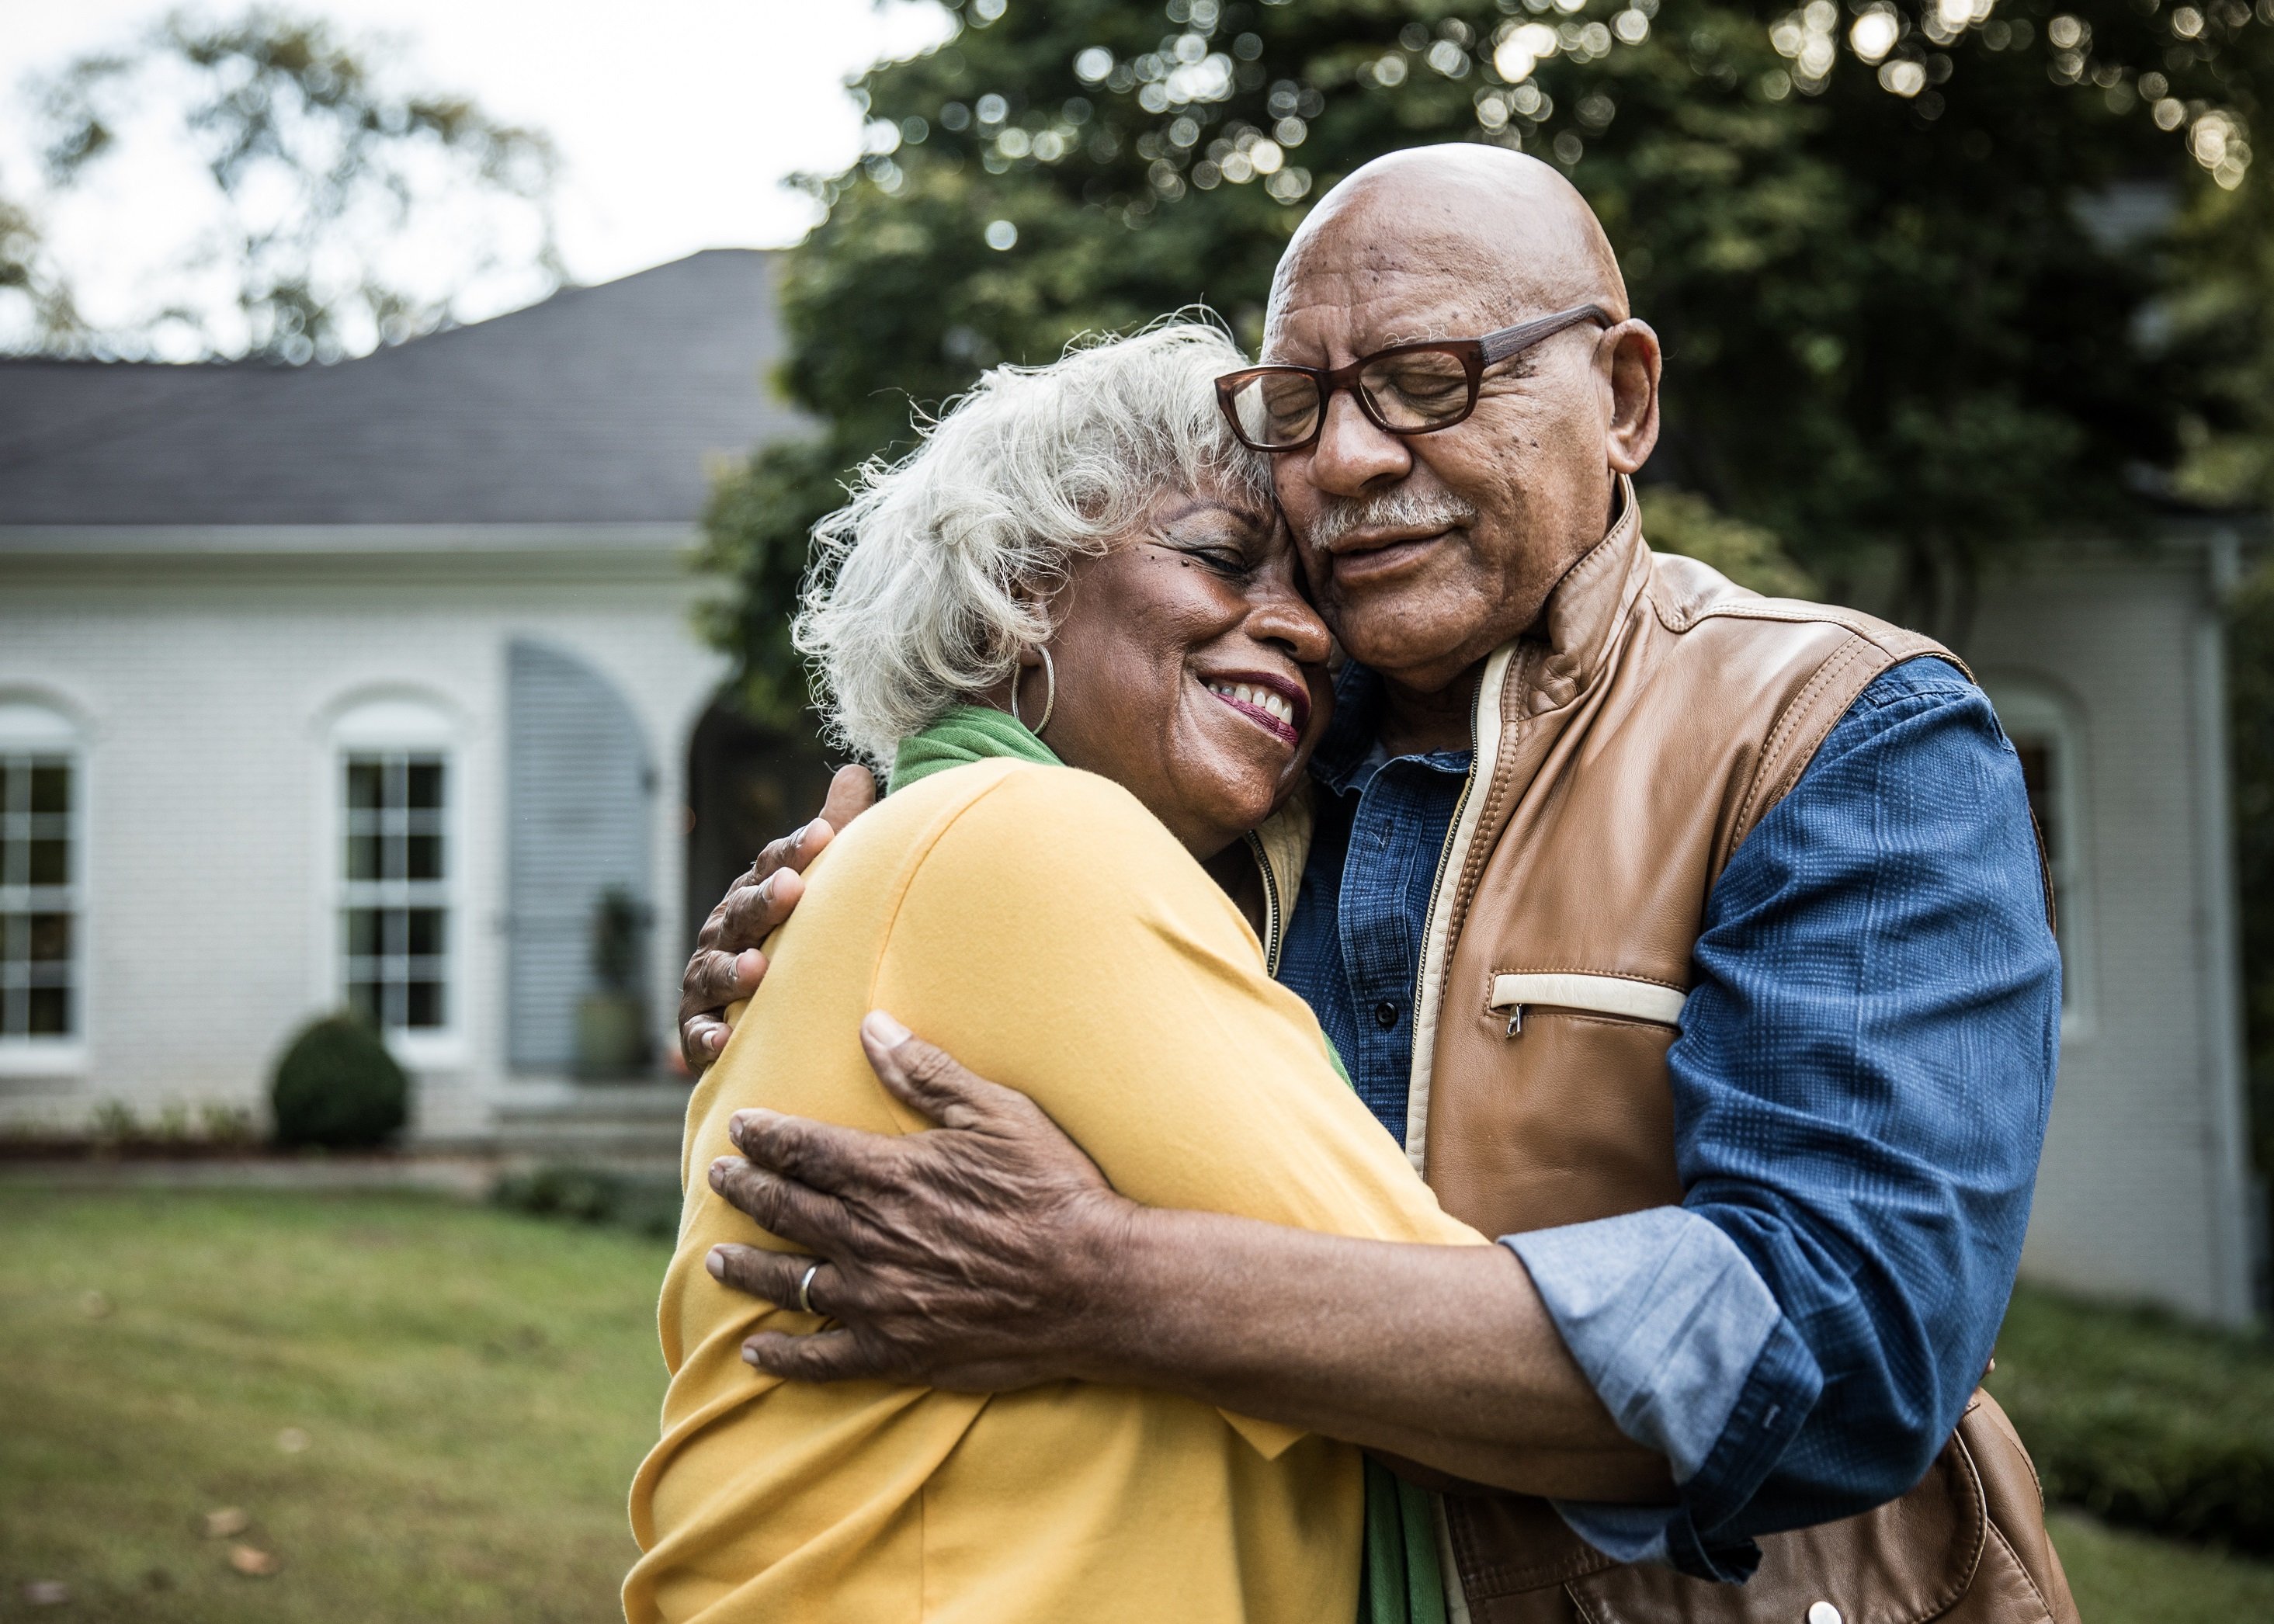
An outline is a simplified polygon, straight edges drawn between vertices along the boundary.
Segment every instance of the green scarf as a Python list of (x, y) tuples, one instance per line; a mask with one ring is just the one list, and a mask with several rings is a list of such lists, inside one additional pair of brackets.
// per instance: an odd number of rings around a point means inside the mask
[[(1369, 1459), (1365, 1462), (1365, 1537), (1358, 1624), (1446, 1624), (1448, 1614), (1436, 1533), (1434, 1498)], [(991, 758), (1004, 757), (1046, 765), (1065, 764), (1035, 733), (1003, 710), (963, 705), (952, 710), (924, 731), (900, 742), (891, 770), (890, 790), (893, 792), (940, 771)], [(1351, 1079), (1330, 1041), (1327, 1055), (1346, 1084)]]
[(895, 791), (943, 771), (990, 758), (1005, 757), (1040, 764), (1062, 765), (1058, 757), (1031, 731), (1004, 710), (977, 706), (960, 706), (952, 709), (925, 730), (900, 742), (890, 773), (890, 791)]

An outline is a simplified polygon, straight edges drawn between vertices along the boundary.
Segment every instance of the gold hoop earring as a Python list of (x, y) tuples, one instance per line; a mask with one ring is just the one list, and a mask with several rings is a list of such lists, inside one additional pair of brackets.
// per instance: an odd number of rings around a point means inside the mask
[[(1054, 710), (1055, 699), (1055, 678), (1054, 665), (1048, 649), (1044, 646), (1036, 650), (1041, 656), (1046, 672), (1046, 695), (1044, 708), (1040, 719), (1030, 730), (1038, 738), (1048, 726)], [(1011, 684), (1009, 710), (1013, 720), (1024, 724), (1020, 713), (1018, 690), (1024, 669), (1021, 665), (1014, 664)]]

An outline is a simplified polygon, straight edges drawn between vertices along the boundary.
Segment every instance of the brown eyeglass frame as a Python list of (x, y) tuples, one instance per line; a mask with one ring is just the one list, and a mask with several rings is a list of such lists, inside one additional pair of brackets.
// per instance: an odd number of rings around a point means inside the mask
[[(1219, 407), (1236, 437), (1249, 448), (1272, 455), (1298, 453), (1314, 445), (1323, 429), (1333, 395), (1347, 388), (1368, 420), (1388, 433), (1413, 437), (1454, 427), (1472, 413), (1480, 397), (1482, 374), (1487, 367), (1508, 359), (1583, 321), (1593, 320), (1608, 330), (1618, 320), (1600, 305), (1591, 302), (1473, 339), (1419, 342), (1386, 347), (1333, 370), (1274, 364), (1247, 368), (1219, 377), (1215, 382)], [(1449, 354), (1461, 361), (1466, 374), (1467, 399), (1458, 412), (1445, 421), (1407, 428), (1386, 422), (1358, 380), (1362, 370), (1387, 357), (1419, 352)], [(1260, 376), (1275, 373), (1299, 374), (1311, 379), (1319, 394), (1318, 420), (1309, 435), (1299, 442), (1282, 446), (1258, 445), (1242, 428), (1232, 397), (1241, 387)]]

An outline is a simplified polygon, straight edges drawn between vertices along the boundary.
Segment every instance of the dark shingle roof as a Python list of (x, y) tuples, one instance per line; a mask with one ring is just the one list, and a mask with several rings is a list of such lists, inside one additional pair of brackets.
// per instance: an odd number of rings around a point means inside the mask
[(765, 383), (782, 350), (772, 292), (772, 255), (760, 251), (710, 251), (601, 286), (566, 290), (531, 308), (329, 366), (201, 365), (0, 359), (0, 525), (263, 525), (689, 522), (702, 510), (709, 461), (797, 431), (801, 422)]

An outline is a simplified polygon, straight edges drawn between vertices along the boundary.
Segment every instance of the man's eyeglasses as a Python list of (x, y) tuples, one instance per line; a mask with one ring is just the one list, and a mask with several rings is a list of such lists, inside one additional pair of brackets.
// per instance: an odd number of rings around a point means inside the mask
[(1254, 450), (1274, 453), (1301, 451), (1314, 443), (1323, 425), (1327, 403), (1337, 390), (1350, 388), (1368, 419), (1388, 432), (1412, 436), (1451, 427), (1469, 417), (1477, 403), (1484, 371), (1584, 320), (1613, 327), (1616, 320), (1600, 305), (1590, 303), (1471, 340), (1415, 342), (1389, 347), (1335, 369), (1265, 365), (1230, 373), (1216, 380), (1219, 404), (1238, 439)]

